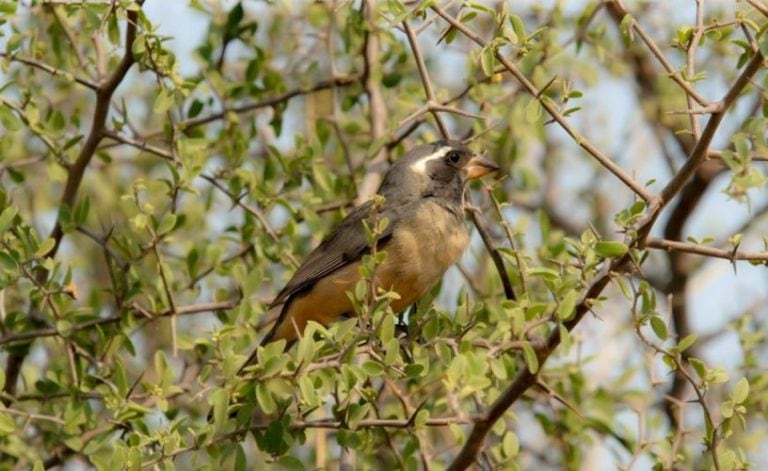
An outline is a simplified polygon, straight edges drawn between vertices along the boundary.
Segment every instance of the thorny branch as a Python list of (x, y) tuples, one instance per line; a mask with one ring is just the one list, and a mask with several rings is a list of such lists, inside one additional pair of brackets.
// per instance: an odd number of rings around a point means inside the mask
[[(708, 154), (711, 141), (724, 116), (750, 81), (762, 66), (764, 59), (760, 52), (756, 52), (745, 68), (720, 101), (692, 150), (686, 162), (667, 184), (658, 196), (651, 195), (646, 189), (640, 186), (628, 175), (608, 158), (577, 134), (558, 111), (544, 101), (541, 106), (575, 139), (578, 144), (649, 204), (648, 210), (637, 226), (635, 235), (630, 238), (629, 245), (643, 247), (650, 231), (661, 212), (674, 195), (678, 193)], [(482, 447), (485, 437), (495, 423), (528, 389), (536, 384), (537, 375), (526, 368), (522, 368), (517, 375), (491, 406), (483, 412), (482, 416), (475, 424), (464, 446), (448, 468), (452, 470), (466, 469), (475, 461)], [(633, 256), (629, 252), (622, 257), (608, 261), (588, 285), (577, 304), (574, 317), (563, 324), (568, 331), (573, 329), (590, 309), (594, 301), (608, 284), (613, 274), (631, 266)], [(489, 47), (480, 37), (440, 7), (432, 5), (431, 9), (467, 37), (482, 47)], [(540, 92), (500, 51), (495, 51), (496, 57), (507, 70), (536, 99)], [(541, 366), (560, 344), (560, 331), (556, 328), (549, 336), (545, 346), (535, 351)]]

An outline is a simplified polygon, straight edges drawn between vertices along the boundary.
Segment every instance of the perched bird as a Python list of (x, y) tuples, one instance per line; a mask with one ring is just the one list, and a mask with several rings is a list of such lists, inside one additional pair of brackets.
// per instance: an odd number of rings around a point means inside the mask
[[(379, 217), (388, 219), (388, 225), (378, 241), (377, 250), (387, 252), (386, 260), (375, 270), (375, 286), (395, 291), (400, 297), (390, 303), (394, 312), (401, 312), (416, 301), (439, 281), (447, 269), (459, 260), (466, 248), (469, 240), (462, 207), (465, 182), (499, 169), (497, 165), (483, 157), (475, 155), (458, 141), (439, 141), (434, 143), (415, 147), (394, 163), (384, 176), (378, 194), (384, 197), (384, 203), (377, 209)], [(271, 304), (270, 309), (280, 307), (280, 314), (272, 329), (263, 339), (262, 345), (284, 338), (289, 345), (299, 337), (309, 320), (325, 325), (344, 316), (354, 316), (354, 309), (347, 295), (361, 277), (359, 269), (363, 255), (371, 253), (363, 222), (370, 218), (374, 205), (370, 201), (355, 208), (309, 255)], [(243, 368), (256, 359), (253, 353)]]

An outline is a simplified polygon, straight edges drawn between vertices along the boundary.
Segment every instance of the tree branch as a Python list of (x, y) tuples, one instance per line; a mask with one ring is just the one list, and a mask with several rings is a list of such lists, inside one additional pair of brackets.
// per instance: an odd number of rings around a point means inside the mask
[(70, 73), (33, 59), (18, 56), (4, 52), (0, 52), (0, 57), (4, 57), (13, 62), (21, 63), (46, 72), (53, 76), (58, 76), (66, 79), (70, 79), (94, 91), (98, 90), (99, 86), (95, 83), (87, 79), (74, 75)]
[[(762, 66), (763, 56), (757, 51), (755, 55), (719, 104), (719, 110), (712, 115), (685, 164), (665, 187), (660, 196), (654, 197), (618, 167), (580, 137), (560, 114), (545, 101), (540, 102), (547, 111), (576, 141), (605, 167), (648, 203), (650, 207), (638, 224), (636, 234), (629, 242), (629, 246), (642, 246), (660, 213), (669, 201), (680, 189), (707, 155), (709, 146), (716, 130), (721, 122), (725, 112), (735, 101), (743, 89)], [(531, 373), (528, 368), (521, 368), (517, 376), (475, 424), (467, 441), (448, 469), (453, 470), (466, 469), (474, 462), (491, 427), (526, 390), (536, 384), (536, 373)], [(622, 257), (606, 261), (599, 274), (594, 277), (577, 304), (573, 318), (562, 324), (568, 331), (572, 330), (592, 307), (594, 300), (598, 298), (614, 274), (623, 271), (634, 262), (631, 250)], [(496, 51), (496, 57), (530, 94), (538, 98), (539, 90), (503, 55)], [(555, 350), (561, 341), (559, 329), (554, 329), (547, 339), (546, 345), (536, 350), (541, 370), (546, 360)], [(432, 6), (433, 10), (453, 26), (482, 47), (488, 47), (483, 40), (461, 23), (438, 7)]]
[[(137, 20), (137, 12), (129, 10), (127, 14), (127, 23), (125, 33), (125, 49), (124, 54), (117, 67), (108, 79), (96, 88), (96, 102), (91, 127), (76, 160), (69, 168), (64, 190), (59, 203), (59, 211), (64, 207), (73, 207), (85, 172), (102, 138), (109, 109), (112, 95), (134, 62), (134, 57), (132, 51), (132, 45), (136, 36)], [(4, 392), (11, 396), (15, 394), (18, 377), (21, 371), (21, 365), (28, 352), (25, 348), (23, 352), (11, 352), (8, 356), (6, 366), (7, 378), (4, 388)], [(54, 240), (54, 245), (45, 256), (54, 257), (59, 249), (64, 233), (58, 217), (49, 237)], [(38, 282), (42, 283), (48, 278), (48, 270), (40, 269), (36, 275)], [(142, 0), (138, 4), (144, 4)]]
[(417, 38), (406, 19), (402, 23), (405, 32), (415, 59), (427, 100), (429, 110), (434, 117), (438, 128), (443, 138), (448, 140), (449, 136), (448, 131), (439, 114), (437, 109), (431, 106), (436, 106), (437, 101), (421, 51), (418, 42)]
[[(240, 300), (232, 300), (204, 303), (182, 306), (178, 306), (175, 310), (171, 309), (156, 313), (149, 313), (152, 319), (166, 317), (173, 315), (189, 315), (222, 310), (232, 309), (238, 305)], [(0, 346), (17, 342), (47, 337), (61, 336), (60, 332), (54, 328), (45, 328), (23, 332), (9, 333), (0, 337)], [(96, 319), (72, 325), (71, 332), (79, 332), (84, 330), (88, 330), (96, 326), (100, 326), (118, 323), (126, 319), (125, 317), (117, 315), (108, 317)], [(131, 306), (134, 310), (141, 312), (143, 317), (147, 311), (135, 304)]]
[[(576, 131), (562, 114), (547, 100), (541, 100), (541, 91), (510, 61), (500, 52), (496, 49), (495, 56), (507, 70), (526, 90), (532, 96), (536, 99), (547, 112), (574, 140), (577, 144), (609, 171), (618, 178), (637, 195), (646, 202), (650, 202), (652, 198), (651, 193), (636, 181), (620, 167)], [(439, 7), (431, 6), (430, 8), (463, 34), (482, 47), (489, 47), (485, 41), (459, 21)]]
[(710, 257), (720, 258), (733, 261), (737, 260), (759, 262), (768, 262), (768, 252), (748, 252), (715, 248), (702, 245), (664, 239), (653, 238), (648, 240), (646, 246), (652, 248), (693, 254)]

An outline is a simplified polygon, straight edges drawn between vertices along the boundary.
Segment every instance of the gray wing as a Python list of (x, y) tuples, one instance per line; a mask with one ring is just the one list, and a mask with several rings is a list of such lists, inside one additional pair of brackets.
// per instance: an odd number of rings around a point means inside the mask
[[(308, 256), (297, 270), (293, 276), (271, 304), (270, 308), (283, 303), (291, 296), (310, 288), (320, 279), (350, 263), (360, 260), (370, 250), (363, 223), (371, 214), (372, 203), (368, 202), (353, 210)], [(398, 216), (402, 214), (402, 208), (390, 208), (382, 211), (381, 216), (389, 219), (389, 224), (379, 240), (380, 245), (392, 236), (393, 230), (398, 221)]]

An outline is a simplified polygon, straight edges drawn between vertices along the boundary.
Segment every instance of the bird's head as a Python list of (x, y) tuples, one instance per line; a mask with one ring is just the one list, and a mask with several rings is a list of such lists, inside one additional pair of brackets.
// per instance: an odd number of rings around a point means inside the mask
[(464, 185), (468, 181), (485, 175), (499, 169), (495, 163), (481, 156), (475, 154), (461, 142), (449, 140), (443, 140), (413, 148), (394, 164), (384, 177), (379, 193), (389, 200), (404, 200), (432, 196), (447, 198), (451, 202), (460, 203)]

